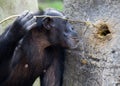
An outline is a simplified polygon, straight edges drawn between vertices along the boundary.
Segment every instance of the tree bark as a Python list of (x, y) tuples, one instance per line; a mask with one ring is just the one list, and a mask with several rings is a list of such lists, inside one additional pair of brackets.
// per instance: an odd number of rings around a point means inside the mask
[[(19, 14), (26, 10), (35, 11), (39, 8), (38, 7), (37, 0), (0, 0), (0, 20), (1, 20), (7, 17), (12, 15)], [(9, 23), (13, 21), (9, 21), (7, 22), (6, 22), (0, 25), (0, 33), (4, 31), (3, 28), (6, 28), (4, 27), (8, 26)]]
[(78, 49), (73, 50), (69, 51), (68, 52), (65, 64), (64, 81), (64, 86), (120, 86), (120, 44), (119, 46), (120, 40), (120, 0), (64, 0), (65, 11), (64, 11), (67, 16), (71, 19), (81, 21), (87, 21), (87, 24), (78, 22), (73, 22), (73, 25), (78, 32), (80, 37), (80, 43)]

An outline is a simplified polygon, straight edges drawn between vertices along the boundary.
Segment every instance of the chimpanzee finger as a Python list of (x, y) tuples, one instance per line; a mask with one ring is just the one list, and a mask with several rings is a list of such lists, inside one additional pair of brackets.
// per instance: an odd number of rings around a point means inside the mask
[(37, 23), (35, 21), (34, 23), (27, 27), (26, 30), (28, 30), (28, 31), (35, 27), (36, 27)]
[(18, 17), (17, 18), (14, 23), (16, 25), (22, 25), (22, 20), (21, 22), (22, 18), (23, 18), (30, 12), (26, 11), (24, 12)]
[(23, 24), (33, 18), (33, 14), (32, 13), (28, 13), (24, 18), (23, 17), (21, 21)]
[(36, 18), (34, 16), (32, 19), (28, 21), (24, 24), (23, 28), (25, 28), (25, 29), (30, 26), (34, 23), (36, 22)]
[(20, 20), (26, 16), (29, 12), (27, 9), (26, 11), (25, 11), (21, 14), (22, 15), (17, 18)]

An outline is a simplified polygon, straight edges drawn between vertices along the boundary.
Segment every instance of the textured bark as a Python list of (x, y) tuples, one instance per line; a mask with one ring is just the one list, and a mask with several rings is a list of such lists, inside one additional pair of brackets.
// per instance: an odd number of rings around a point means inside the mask
[[(37, 0), (0, 0), (0, 20), (1, 20), (7, 17), (12, 15), (19, 14), (24, 11), (26, 10), (35, 11), (38, 9)], [(7, 25), (8, 27), (8, 23), (12, 22), (11, 21), (7, 21), (9, 22), (6, 22), (1, 25), (0, 24), (0, 29), (0, 33), (3, 32), (3, 29), (1, 29), (2, 28), (6, 27)]]
[[(96, 26), (88, 25), (88, 26), (83, 23), (75, 23), (73, 24), (74, 26), (77, 30), (79, 34), (80, 38), (80, 44), (78, 49), (74, 50), (68, 51), (68, 56), (66, 59), (65, 71), (64, 76), (64, 86), (120, 86), (120, 44), (119, 46), (120, 40), (120, 0), (64, 0), (65, 10), (66, 15), (70, 18), (74, 20), (87, 21), (89, 21), (95, 25)], [(104, 35), (104, 31), (102, 32), (103, 29), (107, 29), (106, 35), (105, 33)]]

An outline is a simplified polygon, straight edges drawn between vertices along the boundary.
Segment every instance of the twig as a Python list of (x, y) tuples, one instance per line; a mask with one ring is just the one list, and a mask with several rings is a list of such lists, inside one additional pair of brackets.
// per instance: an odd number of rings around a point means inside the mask
[(11, 16), (10, 16), (6, 18), (1, 21), (0, 20), (0, 24), (4, 23), (4, 22), (13, 18), (15, 18), (21, 15), (13, 15)]
[[(71, 22), (84, 23), (87, 25), (92, 25), (93, 27), (93, 24), (92, 23), (87, 21), (88, 22), (77, 20), (68, 19), (63, 17), (57, 16), (50, 16), (46, 15), (43, 15), (39, 16), (33, 16), (38, 18), (47, 17), (54, 18), (58, 18), (70, 21)], [(7, 21), (8, 20), (9, 20), (13, 18), (19, 17), (21, 15), (13, 15), (11, 16), (10, 16), (6, 18), (1, 21), (0, 20), (0, 24), (1, 24)]]

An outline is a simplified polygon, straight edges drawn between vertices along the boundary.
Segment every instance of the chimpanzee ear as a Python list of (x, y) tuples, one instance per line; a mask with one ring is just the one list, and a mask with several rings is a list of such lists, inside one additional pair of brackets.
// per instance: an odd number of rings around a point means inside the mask
[(53, 27), (52, 22), (53, 24), (53, 19), (49, 17), (45, 17), (44, 19), (43, 17), (42, 23), (43, 27), (48, 30), (52, 29)]

